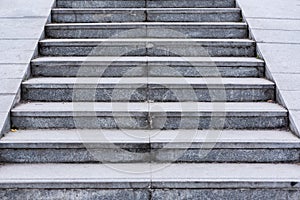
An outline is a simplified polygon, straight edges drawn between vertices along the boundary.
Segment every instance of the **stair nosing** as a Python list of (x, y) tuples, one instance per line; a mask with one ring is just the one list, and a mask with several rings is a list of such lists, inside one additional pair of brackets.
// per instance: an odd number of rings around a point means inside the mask
[(157, 108), (163, 108), (165, 113), (181, 116), (184, 116), (184, 113), (189, 114), (188, 116), (199, 116), (199, 114), (207, 114), (214, 113), (214, 116), (249, 116), (251, 113), (251, 116), (287, 116), (287, 110), (278, 104), (261, 102), (208, 102), (179, 102), (147, 103), (143, 103), (97, 102), (79, 102), (73, 103), (57, 102), (53, 103), (37, 102), (32, 103), (20, 104), (17, 107), (13, 108), (11, 112), (12, 116), (21, 116), (27, 113), (36, 116), (65, 116), (74, 117), (75, 112), (76, 113), (87, 116), (94, 116), (95, 113), (107, 116), (123, 116), (125, 113), (125, 116), (132, 115), (129, 113), (144, 114), (149, 112), (159, 117), (161, 110)]
[(166, 12), (171, 11), (190, 11), (199, 12), (203, 11), (220, 12), (230, 12), (228, 13), (235, 12), (239, 12), (241, 11), (240, 8), (195, 8), (152, 8), (148, 7), (150, 8), (53, 8), (52, 10), (55, 14), (64, 12), (71, 13), (82, 11), (93, 11), (97, 12), (116, 11), (153, 11), (162, 11)]
[(200, 28), (207, 26), (207, 28), (227, 28), (225, 27), (232, 28), (247, 28), (247, 24), (244, 22), (117, 22), (107, 23), (103, 22), (105, 23), (50, 23), (46, 24), (46, 28), (52, 28), (50, 29), (61, 28), (80, 28), (82, 27), (87, 28), (91, 28), (112, 27), (116, 28), (118, 27), (122, 28), (125, 26), (146, 26), (150, 26), (148, 27), (155, 26), (179, 26), (190, 27), (194, 26), (196, 27), (203, 26)]
[[(291, 186), (291, 182), (300, 183), (299, 165), (295, 164), (169, 164), (145, 163), (147, 164), (136, 163), (131, 164), (109, 164), (108, 168), (107, 164), (10, 164), (2, 165), (0, 169), (1, 174), (0, 183), (0, 188), (50, 188), (60, 189), (74, 188), (83, 189), (102, 188), (107, 189), (108, 185), (110, 189), (117, 188), (139, 188), (148, 189), (152, 187), (157, 189), (162, 188), (194, 189), (213, 188), (231, 189), (236, 188), (253, 188), (257, 189), (288, 188), (294, 189), (300, 187), (299, 183)], [(133, 171), (137, 173), (127, 173)]]
[(167, 86), (171, 88), (207, 88), (211, 89), (216, 88), (222, 89), (237, 88), (246, 88), (250, 87), (251, 89), (258, 88), (273, 88), (274, 90), (275, 84), (267, 79), (261, 78), (190, 78), (158, 77), (140, 77), (104, 78), (103, 77), (95, 78), (47, 78), (44, 77), (40, 78), (32, 78), (22, 83), (23, 86), (29, 89), (32, 88), (47, 88), (51, 89), (60, 88), (72, 89), (74, 86), (76, 89), (83, 88), (88, 89), (90, 85), (93, 88), (108, 87), (110, 86), (117, 89), (118, 85), (125, 87), (125, 86), (129, 87), (146, 85), (150, 87), (158, 88), (163, 86)]
[[(187, 130), (169, 131), (147, 130), (131, 131), (133, 130), (46, 130), (20, 130), (13, 133), (9, 133), (0, 140), (0, 149), (29, 148), (61, 148), (65, 149), (80, 148), (85, 148), (84, 144), (89, 145), (97, 145), (97, 148), (117, 148), (114, 144), (149, 144), (152, 149), (160, 148), (155, 145), (169, 144), (163, 148), (169, 149), (194, 148), (204, 148), (203, 143), (208, 144), (210, 143), (215, 144), (213, 149), (240, 149), (238, 148), (253, 149), (269, 148), (272, 149), (281, 148), (285, 149), (300, 148), (300, 139), (288, 131), (272, 130), (273, 131), (259, 130), (261, 131), (253, 130), (238, 131), (236, 130), (216, 131), (208, 130)], [(216, 138), (207, 138), (211, 134), (216, 135)], [(124, 134), (124, 132), (129, 133), (130, 136)], [(131, 147), (135, 149), (140, 147)]]

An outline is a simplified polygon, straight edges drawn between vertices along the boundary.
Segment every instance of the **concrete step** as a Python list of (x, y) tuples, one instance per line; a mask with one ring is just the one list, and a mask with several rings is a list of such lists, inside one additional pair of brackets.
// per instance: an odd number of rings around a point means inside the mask
[(241, 12), (239, 8), (117, 8), (99, 9), (95, 8), (91, 9), (57, 8), (52, 10), (52, 23), (89, 23), (112, 22), (179, 22), (237, 22), (241, 21)]
[(142, 164), (135, 163), (131, 164), (20, 164), (9, 164), (1, 166), (0, 171), (0, 181), (1, 185), (0, 196), (3, 200), (8, 197), (15, 200), (21, 200), (25, 199), (29, 196), (33, 199), (70, 199), (74, 200), (85, 199), (122, 199), (129, 200), (133, 199), (150, 200), (176, 199), (179, 197), (183, 199), (201, 199), (204, 195), (206, 199), (223, 200), (239, 200), (247, 197), (258, 200), (269, 199), (281, 199), (298, 200), (300, 193), (299, 183), (300, 179), (300, 166), (295, 164), (180, 164), (174, 164), (170, 165), (153, 163), (154, 164)]
[(41, 40), (39, 44), (40, 54), (46, 56), (175, 56), (173, 55), (186, 57), (191, 56), (195, 57), (198, 56), (209, 56), (214, 57), (227, 56), (252, 57), (256, 55), (255, 48), (255, 41), (247, 39), (162, 39), (140, 38), (136, 39), (49, 39)]
[(132, 23), (71, 23), (51, 24), (47, 24), (45, 28), (47, 38), (225, 38), (245, 38), (248, 36), (247, 23), (238, 23), (218, 22), (214, 23), (200, 22), (191, 22), (187, 23), (177, 22), (154, 22), (156, 23), (148, 22), (136, 22)]
[(76, 101), (116, 102), (120, 101), (125, 102), (141, 102), (146, 101), (163, 102), (176, 101), (185, 102), (183, 101), (195, 102), (199, 101), (206, 102), (213, 101), (217, 102), (250, 101), (266, 101), (275, 99), (275, 84), (263, 78), (185, 78), (163, 77), (159, 78), (147, 77), (136, 78), (130, 77), (120, 78), (33, 78), (22, 83), (22, 99), (26, 101), (44, 101), (48, 102), (57, 101)]
[(270, 131), (232, 130), (219, 131), (207, 130), (172, 130), (168, 131), (152, 130), (78, 130), (20, 130), (16, 132), (11, 132), (1, 139), (0, 146), (0, 162), (9, 163), (86, 163), (90, 162), (113, 163), (120, 163), (155, 162), (159, 163), (180, 162), (186, 162), (199, 163), (208, 162), (269, 163), (298, 163), (300, 155), (300, 139), (290, 132), (275, 130)]
[(31, 71), (33, 76), (56, 77), (146, 77), (144, 76), (153, 77), (264, 77), (264, 62), (261, 60), (256, 58), (238, 57), (230, 58), (232, 57), (40, 57), (33, 60), (31, 64)]
[(209, 7), (216, 8), (220, 7), (224, 8), (231, 7), (235, 7), (235, 0), (196, 0), (198, 1), (192, 0), (158, 0), (102, 0), (90, 0), (86, 1), (78, 0), (59, 0), (56, 2), (56, 6), (62, 8), (141, 8), (145, 7), (156, 8), (182, 8)]
[(11, 111), (11, 115), (12, 127), (22, 129), (67, 128), (81, 128), (96, 129), (101, 128), (108, 129), (117, 128), (140, 129), (150, 128), (153, 129), (248, 129), (259, 129), (286, 128), (288, 124), (287, 110), (277, 104), (267, 103), (240, 103), (206, 102), (198, 103), (188, 102), (156, 103), (113, 103), (85, 102), (81, 103), (77, 102), (69, 103), (47, 103), (38, 102), (34, 103), (26, 103), (19, 105)]

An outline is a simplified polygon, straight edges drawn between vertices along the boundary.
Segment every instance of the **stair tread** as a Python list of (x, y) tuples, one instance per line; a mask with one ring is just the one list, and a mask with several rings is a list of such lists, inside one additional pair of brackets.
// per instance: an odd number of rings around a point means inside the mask
[[(16, 132), (8, 132), (0, 141), (0, 148), (85, 148), (81, 145), (85, 143), (94, 144), (102, 144), (107, 148), (108, 148), (107, 144), (154, 144), (169, 144), (163, 148), (183, 148), (179, 146), (182, 144), (189, 148), (203, 148), (203, 143), (216, 143), (215, 148), (296, 148), (300, 148), (300, 139), (288, 131), (276, 130), (222, 130), (218, 131), (214, 130), (159, 130), (87, 130), (76, 129), (78, 130), (19, 130)], [(207, 137), (212, 134), (215, 137)], [(155, 145), (151, 147), (155, 149)], [(112, 148), (116, 148), (114, 145)]]
[[(169, 187), (176, 188), (239, 188), (247, 186), (250, 188), (299, 188), (300, 174), (300, 166), (295, 164), (166, 164), (135, 163), (133, 164), (41, 164), (12, 164), (2, 165), (0, 169), (0, 188), (9, 188), (13, 187), (32, 188), (33, 186), (45, 188), (82, 188), (84, 184), (87, 188), (107, 188), (108, 184), (112, 188), (146, 188), (150, 186), (158, 188), (165, 188)], [(291, 182), (297, 183), (292, 185)]]
[(196, 43), (194, 42), (212, 43), (216, 43), (218, 42), (222, 43), (226, 42), (231, 43), (250, 43), (251, 45), (256, 42), (250, 39), (213, 39), (185, 38), (178, 38), (174, 39), (170, 38), (112, 38), (108, 39), (94, 38), (87, 38), (85, 39), (44, 39), (40, 41), (40, 43), (45, 44), (45, 43), (54, 45), (62, 43), (63, 44), (80, 43), (93, 44), (105, 42), (157, 42), (177, 42), (175, 43), (189, 42)]
[(238, 28), (247, 28), (247, 24), (243, 22), (121, 22), (117, 23), (114, 22), (110, 23), (50, 23), (46, 25), (46, 28), (52, 28), (50, 29), (61, 28), (99, 28), (110, 27), (121, 28), (125, 26), (151, 26), (183, 26), (188, 27), (195, 26), (197, 27), (202, 26), (201, 28), (207, 27), (208, 28)]
[(81, 86), (88, 85), (94, 88), (97, 87), (101, 87), (98, 85), (126, 85), (130, 86), (134, 85), (141, 86), (146, 84), (151, 85), (162, 85), (172, 87), (176, 87), (177, 86), (191, 88), (191, 86), (196, 87), (209, 88), (216, 87), (230, 88), (239, 87), (247, 88), (248, 87), (253, 88), (274, 87), (274, 83), (266, 79), (262, 78), (198, 78), (192, 78), (170, 77), (134, 77), (126, 78), (128, 77), (112, 78), (101, 78), (103, 77), (95, 78), (46, 78), (42, 78), (32, 78), (22, 83), (24, 86), (29, 87), (35, 88), (44, 87), (51, 88), (55, 85), (61, 88), (70, 88), (70, 84), (71, 85)]
[(158, 63), (165, 62), (174, 62), (174, 64), (185, 62), (184, 63), (190, 62), (195, 63), (207, 63), (207, 62), (211, 63), (215, 62), (216, 63), (224, 62), (235, 63), (237, 62), (238, 64), (243, 63), (250, 63), (248, 64), (255, 63), (255, 65), (265, 66), (264, 65), (264, 61), (260, 59), (252, 57), (152, 57), (146, 56), (132, 57), (128, 56), (124, 57), (117, 57), (87, 56), (89, 57), (83, 56), (79, 57), (81, 56), (76, 57), (68, 56), (61, 57), (57, 56), (59, 57), (39, 57), (32, 60), (33, 65), (34, 64), (42, 62), (50, 62), (48, 63), (57, 62), (80, 62), (80, 63), (84, 62), (88, 63), (93, 62), (99, 63), (104, 62), (125, 62), (123, 63), (130, 62), (149, 62), (154, 63), (154, 62)]
[(72, 13), (81, 12), (81, 11), (85, 13), (90, 11), (91, 12), (95, 11), (96, 12), (118, 11), (127, 11), (125, 12), (132, 11), (148, 11), (159, 12), (159, 11), (164, 13), (169, 12), (175, 11), (176, 12), (180, 11), (185, 12), (187, 11), (192, 12), (232, 12), (237, 11), (235, 12), (240, 12), (240, 9), (238, 8), (54, 8), (52, 9), (53, 13)]
[(127, 112), (154, 112), (152, 113), (161, 112), (186, 112), (190, 113), (205, 112), (217, 112), (230, 114), (228, 113), (232, 112), (241, 113), (245, 112), (249, 114), (252, 113), (259, 113), (262, 115), (267, 115), (273, 113), (282, 114), (286, 115), (287, 110), (278, 104), (261, 102), (225, 102), (190, 102), (146, 103), (128, 103), (118, 102), (114, 103), (108, 102), (80, 102), (82, 103), (75, 102), (71, 103), (59, 102), (51, 103), (35, 102), (33, 103), (27, 103), (21, 104), (11, 110), (14, 117), (17, 114), (22, 114), (22, 112), (34, 112), (31, 114), (45, 114), (46, 112), (53, 113), (61, 114), (66, 113), (72, 114), (74, 112), (125, 112), (130, 115), (131, 114)]

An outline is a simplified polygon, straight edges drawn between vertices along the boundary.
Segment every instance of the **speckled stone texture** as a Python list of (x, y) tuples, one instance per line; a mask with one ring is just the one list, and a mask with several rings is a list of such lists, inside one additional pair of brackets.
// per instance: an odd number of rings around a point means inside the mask
[[(166, 116), (156, 116), (155, 113), (150, 118), (151, 126), (150, 125), (147, 112), (144, 117), (139, 117), (133, 112), (132, 115), (127, 117), (109, 116), (96, 116), (80, 116), (75, 117), (71, 116), (67, 117), (51, 116), (46, 117), (40, 116), (24, 116), (22, 117), (12, 116), (12, 126), (23, 129), (54, 128), (85, 128), (89, 129), (102, 128), (108, 129), (115, 128), (127, 128), (132, 129), (137, 128), (146, 128), (150, 127), (156, 129), (167, 129), (165, 130), (180, 129), (220, 129), (217, 124), (216, 128), (215, 126), (216, 121), (220, 121), (223, 129), (263, 129), (286, 128), (288, 123), (287, 116), (253, 116), (249, 115), (239, 116), (215, 117), (209, 116), (203, 116), (199, 117), (195, 116), (186, 116), (186, 114), (177, 113), (177, 115), (165, 113)], [(76, 120), (80, 122), (76, 124)]]
[(83, 10), (75, 11), (53, 10), (52, 13), (52, 21), (55, 23), (84, 23), (90, 23), (111, 22), (140, 22), (145, 21), (145, 11), (143, 10), (139, 10), (129, 9), (127, 10), (119, 11), (115, 10), (107, 11), (100, 10), (94, 11), (87, 11)]
[(300, 149), (279, 149), (281, 148), (273, 149), (243, 149), (235, 148), (237, 149), (216, 148), (210, 150), (198, 148), (176, 149), (152, 149), (148, 146), (143, 144), (136, 144), (134, 148), (100, 148), (95, 149), (75, 148), (63, 148), (57, 149), (53, 148), (39, 148), (25, 149), (21, 148), (17, 149), (0, 149), (0, 162), (9, 163), (87, 163), (91, 162), (100, 163), (137, 163), (146, 162), (167, 163), (172, 162), (199, 163), (215, 162), (238, 163), (242, 162), (263, 163), (284, 163), (288, 162), (295, 163), (299, 161)]
[(136, 7), (141, 8), (146, 6), (145, 1), (141, 0), (89, 0), (85, 1), (77, 0), (58, 0), (56, 4), (57, 7), (70, 8), (124, 8), (128, 7), (129, 8)]
[(115, 200), (121, 199), (128, 200), (136, 199), (145, 200), (165, 200), (182, 199), (191, 200), (195, 199), (220, 200), (238, 200), (242, 199), (253, 200), (251, 199), (260, 200), (270, 199), (297, 200), (300, 194), (300, 190), (266, 189), (246, 189), (188, 189), (175, 190), (161, 189), (156, 189), (152, 190), (144, 189), (135, 190), (131, 189), (114, 189), (110, 190), (88, 189), (49, 189), (45, 190), (41, 189), (29, 189), (7, 190), (0, 190), (0, 195), (1, 199), (6, 200), (14, 199), (15, 200), (20, 200), (32, 198), (50, 200), (54, 199), (75, 200), (87, 199), (92, 200), (104, 199)]
[(73, 61), (62, 61), (57, 63), (45, 62), (32, 62), (31, 69), (34, 77), (88, 77), (166, 77), (238, 77), (264, 77), (264, 64), (258, 62), (248, 63), (236, 60), (234, 61), (237, 63), (230, 63), (222, 62), (218, 63), (213, 61), (206, 63), (180, 63), (175, 61), (165, 62), (161, 61), (156, 63), (152, 62), (146, 60), (138, 63), (133, 61), (123, 62), (113, 62), (106, 64), (102, 61), (96, 62), (89, 62), (90, 57), (82, 61), (77, 61), (78, 57), (72, 57)]
[(174, 149), (165, 149), (154, 151), (152, 152), (153, 156), (153, 160), (156, 162), (171, 162), (175, 160), (178, 162), (205, 163), (206, 162), (222, 162), (231, 163), (229, 162), (238, 163), (243, 162), (262, 163), (266, 163), (295, 162), (299, 162), (299, 157), (300, 153), (299, 149), (237, 149), (218, 149), (214, 148), (210, 150), (204, 149), (188, 149), (184, 150)]
[(300, 190), (294, 190), (272, 189), (250, 189), (245, 188), (241, 189), (200, 189), (198, 190), (194, 189), (179, 190), (181, 189), (176, 190), (160, 189), (156, 189), (152, 194), (152, 200), (166, 200), (181, 199), (190, 200), (196, 199), (219, 200), (238, 200), (242, 199), (251, 200), (253, 199), (258, 200), (272, 199), (293, 200), (297, 200), (300, 194)]
[(174, 10), (151, 10), (147, 11), (147, 20), (151, 22), (158, 22), (162, 21), (169, 22), (226, 22), (224, 21), (231, 22), (236, 22), (240, 21), (240, 11), (235, 9), (230, 9), (224, 8), (224, 10), (203, 10), (199, 9), (198, 11), (190, 11), (184, 10), (180, 11)]
[[(52, 38), (111, 38), (115, 37), (122, 38), (143, 38), (147, 37), (152, 38), (219, 38), (246, 38), (248, 33), (247, 26), (242, 24), (223, 25), (200, 25), (202, 24), (196, 25), (142, 25), (144, 24), (138, 25), (124, 25), (120, 24), (108, 25), (86, 25), (80, 26), (72, 25), (58, 26), (52, 25), (46, 26), (46, 33), (47, 37)], [(171, 34), (166, 30), (171, 30), (177, 33), (175, 34)], [(126, 34), (126, 32), (131, 31), (131, 33), (133, 29), (135, 34)]]
[[(207, 102), (211, 101), (222, 102), (226, 101), (229, 102), (256, 101), (263, 101), (274, 100), (275, 92), (273, 85), (265, 86), (259, 86), (255, 88), (246, 88), (238, 85), (234, 87), (226, 86), (215, 89), (205, 85), (199, 87), (190, 85), (190, 87), (185, 86), (174, 88), (162, 85), (151, 84), (142, 86), (130, 87), (129, 85), (120, 87), (116, 85), (108, 85), (100, 86), (95, 83), (89, 88), (79, 84), (74, 86), (70, 84), (63, 84), (49, 87), (49, 84), (33, 84), (23, 85), (22, 90), (22, 96), (24, 100), (31, 101), (44, 101), (48, 102), (57, 101), (85, 101), (92, 102), (90, 101), (105, 102), (110, 101), (115, 102), (119, 101), (138, 102), (149, 101), (162, 102), (175, 101), (173, 102), (184, 101), (192, 101)], [(224, 95), (217, 95), (224, 93)]]
[(49, 102), (54, 101), (63, 101), (67, 102), (78, 101), (95, 102), (93, 101), (102, 102), (110, 102), (114, 101), (129, 102), (142, 102), (147, 101), (148, 97), (146, 88), (139, 88), (135, 89), (127, 88), (100, 88), (90, 89), (72, 88), (68, 89), (64, 88), (49, 89), (45, 88), (35, 89), (26, 89), (24, 86), (23, 91), (24, 91), (23, 95), (23, 99), (30, 101), (45, 101)]
[[(119, 64), (113, 64), (115, 63), (105, 65), (100, 63), (92, 65), (82, 64), (74, 64), (70, 63), (60, 64), (54, 65), (56, 64), (43, 64), (32, 64), (32, 76), (58, 77), (145, 77), (147, 74), (147, 64), (138, 64), (138, 65), (134, 63), (125, 65)], [(255, 68), (250, 71), (254, 70), (255, 72)]]
[(212, 9), (202, 8), (196, 9), (198, 10), (190, 9), (168, 9), (170, 10), (155, 8), (157, 9), (146, 8), (148, 9), (136, 9), (132, 8), (126, 9), (121, 9), (120, 8), (113, 10), (114, 9), (104, 11), (100, 9), (94, 10), (83, 10), (85, 9), (71, 10), (53, 9), (52, 14), (52, 22), (57, 23), (89, 23), (112, 22), (142, 22), (146, 21), (151, 22), (239, 22), (241, 14), (240, 10), (236, 8)]
[(203, 0), (199, 1), (191, 0), (177, 0), (173, 1), (167, 0), (148, 0), (147, 3), (147, 7), (161, 8), (162, 7), (182, 7), (180, 8), (189, 7), (193, 7), (191, 8), (198, 7), (216, 7), (220, 8), (225, 7), (234, 7), (235, 5), (235, 0)]
[(174, 129), (193, 129), (197, 128), (201, 130), (202, 129), (218, 129), (221, 127), (217, 127), (221, 124), (223, 129), (266, 129), (283, 128), (287, 128), (288, 120), (286, 116), (270, 116), (266, 117), (262, 116), (231, 116), (221, 117), (209, 116), (205, 117), (205, 116), (198, 117), (194, 116), (187, 116), (181, 113), (177, 113), (177, 117), (176, 115), (168, 113), (164, 113), (166, 115), (161, 117), (153, 115), (151, 120), (152, 122), (152, 127), (155, 129), (171, 130)]
[(77, 128), (98, 129), (98, 128), (109, 129), (125, 128), (132, 129), (139, 129), (148, 128), (147, 113), (142, 114), (145, 116), (131, 116), (130, 114), (126, 117), (122, 117), (112, 116), (112, 113), (108, 113), (109, 116), (96, 117), (98, 116), (80, 116), (76, 117), (72, 116), (66, 117), (57, 117), (53, 116), (43, 117), (13, 117), (12, 123), (12, 127), (16, 127), (22, 129), (39, 129), (64, 128), (73, 129)]
[(94, 43), (84, 43), (79, 42), (75, 43), (70, 42), (63, 43), (65, 42), (52, 43), (47, 41), (40, 43), (40, 53), (45, 56), (189, 56), (193, 57), (200, 56), (236, 56), (238, 57), (255, 56), (255, 43), (247, 40), (245, 40), (234, 42), (224, 40), (224, 41), (205, 42), (190, 40), (192, 41), (182, 41), (178, 40), (170, 41), (151, 41), (143, 43), (142, 41), (138, 42), (114, 41), (106, 41)]
[[(188, 88), (165, 88), (150, 88), (148, 93), (149, 95), (148, 99), (152, 101), (159, 102), (163, 102), (168, 101), (172, 102), (187, 101), (191, 101), (208, 102), (212, 101), (221, 102), (227, 101), (228, 102), (255, 101), (265, 101), (274, 99), (274, 90), (264, 89), (244, 89), (240, 88), (230, 89), (231, 88), (216, 89), (206, 88), (208, 89)], [(222, 97), (213, 94), (218, 94), (222, 93), (223, 92), (226, 94)]]
[(234, 7), (235, 5), (235, 1), (233, 0), (203, 0), (199, 1), (189, 0), (173, 0), (175, 1), (165, 0), (161, 1), (157, 0), (152, 0), (148, 1), (142, 0), (92, 0), (84, 1), (74, 0), (76, 1), (70, 0), (58, 0), (57, 2), (57, 6), (59, 7), (70, 8), (96, 8), (94, 7), (101, 8), (105, 7), (108, 8), (115, 8), (122, 7), (120, 8), (141, 7), (151, 7), (155, 8), (168, 7), (214, 7), (212, 8), (221, 7)]
[(172, 65), (174, 66), (169, 66), (165, 68), (161, 66), (149, 66), (149, 74), (150, 76), (159, 77), (163, 76), (170, 77), (175, 77), (179, 76), (184, 77), (212, 77), (216, 76), (227, 77), (260, 77), (263, 75), (263, 71), (264, 71), (263, 67), (228, 67), (216, 66), (216, 68), (208, 67), (203, 67), (184, 65), (180, 66)]
[(137, 199), (144, 200), (148, 200), (150, 195), (150, 191), (146, 189), (108, 189), (104, 190), (94, 189), (19, 189), (17, 190), (10, 189), (6, 190), (0, 190), (0, 198), (3, 200), (8, 200), (15, 199), (13, 200), (35, 199), (52, 200), (56, 199), (73, 200), (81, 200), (85, 199), (92, 200), (117, 200), (121, 199), (128, 200)]

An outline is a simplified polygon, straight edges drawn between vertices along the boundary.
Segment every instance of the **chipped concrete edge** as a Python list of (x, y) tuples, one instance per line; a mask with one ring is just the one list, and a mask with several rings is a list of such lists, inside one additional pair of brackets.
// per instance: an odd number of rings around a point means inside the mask
[[(6, 105), (8, 106), (7, 109), (9, 111), (1, 113), (2, 116), (0, 120), (0, 138), (4, 136), (5, 134), (11, 130), (10, 110), (17, 104), (20, 102), (21, 98), (21, 85), (20, 83), (18, 90), (18, 91), (15, 95), (14, 99), (10, 105)], [(27, 68), (23, 75), (23, 80), (27, 79), (30, 75), (30, 65), (31, 65), (30, 61), (38, 56), (38, 45), (37, 45), (34, 50), (30, 60), (29, 63), (26, 63), (27, 67)], [(45, 17), (45, 22), (43, 26), (47, 25), (47, 23), (51, 22), (51, 12), (52, 8), (56, 5), (56, 0), (53, 0), (52, 4), (49, 7), (47, 14), (47, 17)], [(45, 38), (45, 31), (44, 27), (43, 27), (43, 30), (40, 36), (39, 37), (35, 42), (38, 43), (41, 39)], [(22, 9), (21, 7), (20, 10)]]

